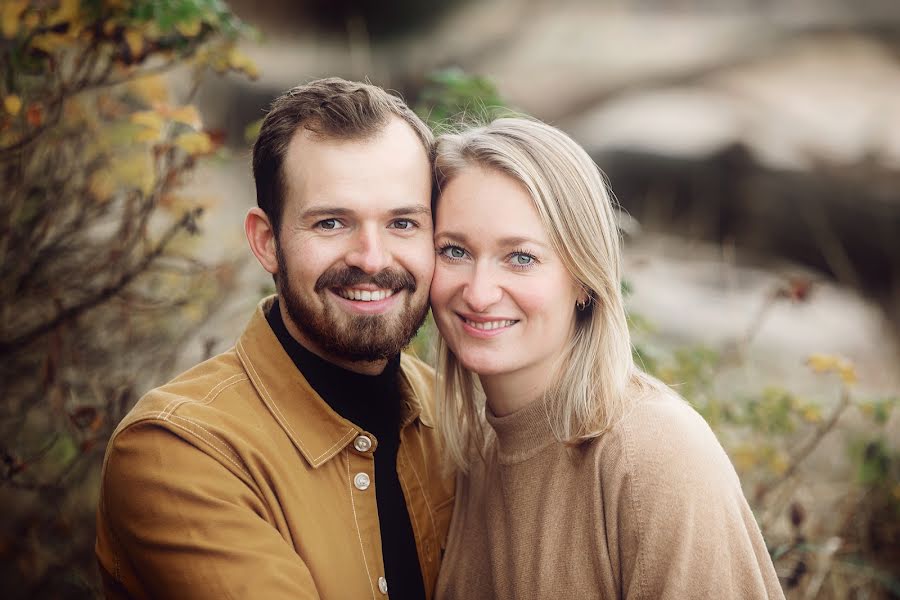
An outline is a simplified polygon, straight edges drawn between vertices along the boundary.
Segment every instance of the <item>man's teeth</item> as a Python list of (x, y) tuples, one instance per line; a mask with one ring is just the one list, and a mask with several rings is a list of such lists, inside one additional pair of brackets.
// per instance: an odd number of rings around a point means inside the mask
[(504, 320), (484, 322), (477, 322), (465, 319), (466, 324), (476, 329), (483, 330), (491, 330), (499, 328), (506, 327), (513, 325), (516, 321), (512, 320)]
[(389, 297), (395, 293), (394, 290), (379, 290), (373, 291), (365, 290), (339, 289), (336, 293), (345, 298), (351, 300), (368, 302), (373, 301), (379, 301)]

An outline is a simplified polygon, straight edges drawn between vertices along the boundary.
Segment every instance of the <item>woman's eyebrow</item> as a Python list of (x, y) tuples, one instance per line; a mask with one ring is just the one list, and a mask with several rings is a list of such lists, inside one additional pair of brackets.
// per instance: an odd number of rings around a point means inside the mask
[(498, 245), (503, 246), (519, 246), (525, 244), (530, 244), (539, 246), (543, 248), (549, 247), (544, 243), (535, 239), (523, 236), (512, 236), (499, 239), (498, 241)]
[(439, 231), (435, 233), (435, 237), (441, 237), (450, 239), (452, 241), (457, 242), (463, 244), (467, 244), (468, 240), (467, 236), (465, 234), (449, 231)]
[[(545, 249), (550, 247), (547, 244), (532, 238), (521, 236), (511, 236), (498, 239), (495, 244), (501, 248), (520, 246), (526, 244), (538, 246)], [(468, 237), (463, 233), (451, 231), (439, 231), (435, 233), (435, 238), (444, 238), (463, 245), (467, 245), (469, 241)]]

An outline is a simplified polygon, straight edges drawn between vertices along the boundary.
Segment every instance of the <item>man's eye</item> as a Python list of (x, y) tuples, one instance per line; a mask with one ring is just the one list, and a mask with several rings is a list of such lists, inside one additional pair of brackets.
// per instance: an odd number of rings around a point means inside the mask
[(402, 230), (406, 230), (413, 229), (416, 224), (414, 221), (407, 219), (398, 219), (392, 223), (392, 228)]
[(342, 225), (338, 219), (326, 219), (317, 223), (316, 225), (319, 229), (328, 230), (332, 230), (337, 229), (342, 227)]

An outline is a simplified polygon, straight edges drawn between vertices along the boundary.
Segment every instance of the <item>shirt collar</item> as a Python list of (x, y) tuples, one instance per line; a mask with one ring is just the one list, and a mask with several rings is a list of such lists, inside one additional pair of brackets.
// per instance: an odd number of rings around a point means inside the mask
[[(317, 394), (294, 364), (266, 320), (266, 313), (274, 302), (275, 295), (261, 301), (236, 345), (236, 351), (251, 381), (265, 404), (281, 427), (312, 467), (317, 468), (336, 455), (362, 431), (357, 426), (339, 415)], [(401, 354), (400, 369), (402, 375), (399, 386), (405, 408), (401, 422), (401, 428), (411, 424), (417, 420), (428, 427), (432, 426), (430, 416), (424, 412), (418, 398), (428, 390), (422, 388), (426, 383), (415, 369), (410, 368), (409, 357)]]

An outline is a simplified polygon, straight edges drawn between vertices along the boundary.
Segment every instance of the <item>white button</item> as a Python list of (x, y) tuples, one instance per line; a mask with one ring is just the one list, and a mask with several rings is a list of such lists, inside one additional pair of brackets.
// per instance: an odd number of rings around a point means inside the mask
[(361, 452), (365, 452), (371, 449), (372, 445), (371, 439), (367, 436), (363, 435), (359, 435), (354, 441), (354, 447), (357, 451)]
[(354, 478), (354, 484), (357, 489), (362, 490), (366, 490), (370, 484), (370, 480), (369, 476), (365, 473), (357, 473)]
[(385, 578), (383, 576), (378, 578), (378, 587), (381, 593), (383, 594), (387, 594), (388, 590), (387, 582)]

